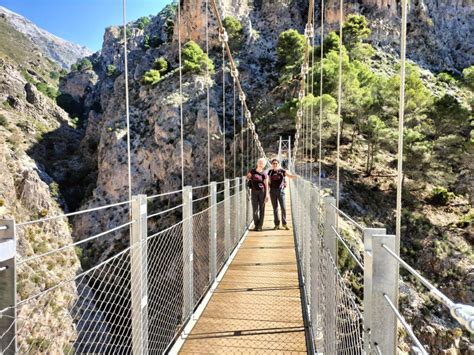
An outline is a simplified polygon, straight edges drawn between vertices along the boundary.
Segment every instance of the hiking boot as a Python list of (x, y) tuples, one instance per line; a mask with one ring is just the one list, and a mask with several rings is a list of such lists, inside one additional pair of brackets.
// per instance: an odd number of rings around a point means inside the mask
[(275, 225), (273, 229), (274, 230), (279, 230), (280, 229), (279, 225)]
[(283, 227), (283, 229), (288, 230), (289, 230), (291, 229), (287, 226), (289, 225), (284, 224)]

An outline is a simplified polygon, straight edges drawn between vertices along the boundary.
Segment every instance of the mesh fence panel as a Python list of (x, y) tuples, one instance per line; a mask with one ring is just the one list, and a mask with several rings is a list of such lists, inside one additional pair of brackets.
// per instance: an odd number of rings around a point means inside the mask
[(217, 248), (216, 246), (217, 251), (216, 256), (217, 254), (217, 272), (221, 269), (225, 262), (226, 257), (225, 244), (225, 220), (224, 201), (220, 201), (222, 202), (217, 203), (217, 213), (216, 211), (217, 219), (217, 241), (216, 239)]
[[(22, 301), (17, 306), (17, 340), (19, 353), (103, 353), (126, 354), (131, 353), (131, 305), (130, 264), (130, 248), (124, 251), (70, 280), (66, 280), (37, 295)], [(44, 315), (46, 308), (53, 313), (58, 311), (59, 318)], [(71, 294), (70, 290), (75, 290), (75, 296)]]
[(299, 259), (298, 261), (304, 278), (304, 290), (309, 308), (309, 313), (316, 351), (329, 354), (362, 354), (363, 349), (362, 330), (362, 315), (351, 291), (346, 285), (330, 254), (329, 249), (325, 246), (322, 238), (323, 228), (318, 196), (316, 188), (304, 181), (297, 181), (291, 184), (292, 208)]
[(208, 209), (193, 215), (193, 264), (194, 272), (193, 274), (194, 278), (193, 282), (194, 288), (194, 303), (196, 304), (205, 294), (209, 286), (210, 282), (209, 274), (210, 256), (209, 221), (210, 215)]
[(148, 297), (149, 351), (160, 353), (164, 352), (175, 336), (178, 330), (184, 321), (183, 306), (184, 297), (183, 294), (183, 284), (184, 278), (183, 271), (184, 267), (183, 254), (183, 224), (180, 222), (172, 227), (163, 231), (148, 239)]

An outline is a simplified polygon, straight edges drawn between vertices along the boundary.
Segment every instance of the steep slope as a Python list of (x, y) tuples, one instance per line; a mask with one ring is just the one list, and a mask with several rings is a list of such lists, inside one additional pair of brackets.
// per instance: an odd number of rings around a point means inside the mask
[[(18, 223), (43, 217), (62, 214), (67, 208), (58, 185), (60, 169), (51, 168), (55, 164), (61, 164), (63, 169), (67, 167), (65, 163), (78, 143), (81, 135), (73, 126), (71, 119), (52, 99), (38, 90), (37, 86), (46, 93), (59, 83), (48, 74), (59, 71), (58, 66), (43, 56), (25, 36), (0, 19), (0, 33), (5, 34), (0, 43), (0, 218), (14, 218)], [(72, 242), (71, 230), (66, 220), (60, 219), (50, 222), (17, 228), (17, 275), (18, 299), (23, 301), (62, 281), (73, 278), (80, 266), (75, 250), (71, 249), (34, 261), (21, 263), (25, 259)], [(76, 286), (70, 283), (51, 292), (30, 300), (17, 309), (20, 333), (18, 343), (23, 352), (42, 352), (47, 346), (47, 339), (53, 334), (58, 341), (50, 350), (59, 353), (69, 346), (69, 340), (76, 332), (69, 311), (76, 297)]]
[(24, 34), (31, 42), (35, 44), (43, 54), (60, 65), (62, 67), (67, 69), (79, 59), (87, 56), (93, 53), (89, 49), (67, 41), (56, 36), (39, 27), (24, 17), (11, 11), (4, 7), (0, 6), (0, 17), (10, 24), (10, 26), (20, 33)]

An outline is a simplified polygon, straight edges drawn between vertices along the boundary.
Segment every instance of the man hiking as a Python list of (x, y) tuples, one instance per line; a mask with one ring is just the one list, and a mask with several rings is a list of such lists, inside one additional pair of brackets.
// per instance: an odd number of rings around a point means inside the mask
[(280, 205), (282, 218), (282, 225), (285, 230), (289, 230), (289, 227), (287, 225), (286, 214), (285, 199), (286, 177), (290, 179), (296, 178), (296, 175), (292, 175), (289, 171), (281, 168), (280, 163), (278, 159), (273, 159), (271, 162), (272, 168), (268, 171), (270, 190), (270, 197), (273, 209), (274, 215), (274, 230), (278, 230), (280, 227), (280, 222), (278, 210), (278, 205)]
[(269, 198), (268, 177), (264, 169), (267, 163), (266, 158), (260, 158), (257, 162), (256, 167), (247, 174), (248, 184), (251, 190), (251, 198), (253, 213), (254, 227), (255, 225), (254, 231), (262, 231), (264, 219), (265, 204)]

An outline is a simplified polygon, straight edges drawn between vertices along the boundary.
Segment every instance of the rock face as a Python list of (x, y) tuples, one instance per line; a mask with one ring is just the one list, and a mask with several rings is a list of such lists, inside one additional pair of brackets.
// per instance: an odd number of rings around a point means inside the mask
[[(58, 189), (57, 178), (46, 171), (45, 163), (51, 158), (67, 157), (67, 146), (57, 145), (43, 145), (48, 136), (57, 137), (60, 130), (63, 141), (68, 140), (70, 145), (78, 144), (78, 136), (70, 125), (69, 116), (50, 99), (38, 91), (36, 87), (27, 82), (16, 66), (0, 59), (0, 114), (2, 121), (0, 128), (0, 218), (14, 218), (18, 223), (43, 217), (62, 214), (66, 207)], [(76, 287), (74, 282), (65, 282), (64, 285), (42, 295), (35, 296), (61, 282), (73, 279), (80, 267), (79, 260), (73, 247), (36, 260), (29, 259), (53, 249), (72, 243), (72, 234), (66, 219), (59, 219), (43, 224), (35, 224), (17, 227), (17, 279), (18, 301), (26, 301), (17, 308), (18, 322), (18, 344), (20, 352), (39, 352), (62, 353), (69, 345), (69, 341), (75, 337), (76, 331), (70, 311), (76, 299)], [(53, 345), (50, 340), (52, 336), (57, 340)], [(47, 171), (54, 172), (54, 168)]]
[(7, 20), (8, 23), (19, 32), (23, 34), (33, 42), (41, 51), (45, 55), (62, 66), (62, 67), (67, 69), (79, 59), (91, 55), (92, 53), (89, 49), (67, 41), (56, 36), (42, 29), (24, 17), (13, 12), (4, 7), (0, 6), (0, 16)]
[[(417, 0), (409, 4), (407, 23), (407, 57), (416, 62), (421, 66), (434, 71), (444, 71), (459, 73), (474, 63), (474, 44), (471, 39), (474, 35), (474, 6), (471, 0), (459, 1)], [(373, 45), (395, 53), (399, 53), (401, 11), (400, 2), (392, 0), (365, 0), (357, 2), (345, 2), (345, 14), (354, 12), (362, 14), (368, 18), (372, 33), (370, 40)], [(330, 27), (339, 21), (339, 1), (330, 0), (326, 3), (325, 18)]]

